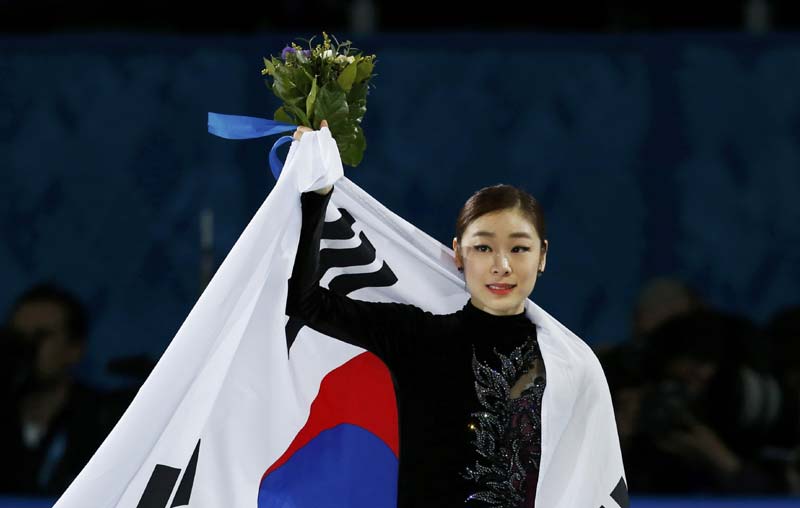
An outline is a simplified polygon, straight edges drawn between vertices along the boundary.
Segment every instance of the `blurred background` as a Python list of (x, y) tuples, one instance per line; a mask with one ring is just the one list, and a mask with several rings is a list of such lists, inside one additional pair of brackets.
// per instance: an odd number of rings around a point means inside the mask
[(123, 412), (225, 256), (274, 184), (265, 158), (273, 140), (227, 141), (206, 133), (207, 112), (270, 117), (279, 104), (261, 77), (262, 57), (277, 54), (289, 42), (327, 32), (379, 57), (364, 125), (368, 146), (363, 164), (345, 174), (402, 217), (449, 245), (457, 212), (472, 192), (489, 184), (510, 183), (532, 192), (544, 205), (551, 246), (547, 270), (532, 298), (590, 344), (601, 359), (612, 390), (633, 506), (800, 506), (800, 3), (787, 0), (732, 0), (728, 2), (539, 2), (467, 5), (463, 2), (275, 1), (261, 6), (235, 1), (209, 7), (149, 2), (129, 4), (0, 1), (0, 308), (4, 314), (0, 335), (0, 451), (0, 506), (49, 506), (77, 474)]

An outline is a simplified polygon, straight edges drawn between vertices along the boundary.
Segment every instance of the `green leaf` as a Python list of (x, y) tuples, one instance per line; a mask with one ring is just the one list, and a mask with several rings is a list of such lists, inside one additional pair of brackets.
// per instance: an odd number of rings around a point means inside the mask
[(308, 71), (307, 66), (302, 66), (301, 69), (310, 84), (311, 83), (318, 78), (315, 76), (317, 75), (313, 75)]
[(347, 99), (349, 110), (349, 119), (357, 125), (366, 113), (366, 98), (368, 91), (368, 85), (366, 81), (355, 84), (351, 90), (347, 95)]
[(374, 62), (369, 60), (363, 60), (358, 63), (357, 74), (355, 80), (357, 83), (363, 81), (371, 76), (374, 68)]
[(320, 121), (327, 120), (334, 135), (338, 132), (342, 135), (346, 134), (348, 119), (348, 107), (345, 93), (334, 83), (330, 83), (319, 89), (315, 103), (314, 117)]
[(357, 72), (357, 68), (358, 66), (356, 62), (353, 62), (346, 67), (341, 73), (337, 80), (338, 83), (345, 92), (349, 92), (356, 78)]
[(286, 111), (282, 105), (275, 112), (274, 116), (274, 120), (281, 122), (296, 124), (297, 123)]
[(346, 94), (336, 83), (331, 82), (320, 89), (316, 101), (314, 116), (316, 121), (327, 120), (333, 136), (337, 143), (343, 163), (353, 166), (359, 163), (363, 155), (362, 143), (359, 138), (359, 132), (360, 128), (357, 123), (351, 120), (349, 116), (349, 106), (346, 100)]
[(275, 71), (275, 67), (273, 63), (268, 59), (266, 57), (262, 60), (264, 60), (265, 69), (266, 69), (269, 75), (274, 75)]
[(306, 72), (302, 69), (276, 65), (273, 84), (273, 91), (277, 97), (285, 102), (296, 105), (305, 109), (305, 101), (307, 96), (311, 90), (311, 79), (309, 79)]
[(311, 91), (306, 99), (306, 114), (309, 119), (313, 119), (312, 115), (318, 91), (318, 87), (316, 77), (314, 77), (312, 83)]
[(340, 151), (342, 162), (352, 167), (356, 167), (362, 161), (364, 152), (366, 149), (366, 139), (360, 126), (356, 128), (355, 138), (352, 143), (347, 146), (344, 151)]
[(274, 76), (273, 87), (273, 91), (276, 96), (285, 102), (290, 102), (295, 101), (299, 98), (304, 98), (303, 94), (301, 94), (293, 80), (291, 75), (282, 68), (276, 68), (276, 72)]
[(291, 123), (312, 127), (305, 112), (302, 108), (299, 107), (292, 104), (287, 103), (283, 106), (290, 114), (294, 115), (297, 120)]
[(290, 68), (291, 75), (291, 79), (297, 89), (299, 95), (307, 96), (311, 89), (313, 77), (305, 69), (298, 67)]

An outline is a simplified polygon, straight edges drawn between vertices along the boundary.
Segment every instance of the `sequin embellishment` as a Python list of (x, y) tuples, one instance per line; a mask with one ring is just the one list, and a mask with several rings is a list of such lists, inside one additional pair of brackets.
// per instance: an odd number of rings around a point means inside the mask
[(468, 497), (467, 502), (475, 500), (497, 508), (517, 508), (523, 506), (531, 487), (528, 483), (529, 473), (538, 468), (540, 455), (541, 402), (545, 386), (544, 379), (539, 377), (522, 391), (518, 398), (510, 398), (511, 387), (532, 368), (534, 361), (540, 357), (537, 341), (532, 336), (526, 343), (516, 348), (507, 357), (494, 349), (500, 365), (499, 371), (478, 360), (474, 350), (472, 362), (477, 398), (483, 410), (472, 414), (475, 422), (469, 426), (476, 433), (473, 443), (479, 456), (474, 468), (467, 468), (464, 478), (477, 482), (478, 491)]

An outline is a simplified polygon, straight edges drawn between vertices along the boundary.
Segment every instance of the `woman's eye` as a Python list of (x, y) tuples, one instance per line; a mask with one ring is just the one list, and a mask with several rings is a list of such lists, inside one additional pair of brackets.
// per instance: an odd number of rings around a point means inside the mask
[(522, 246), (517, 246), (512, 249), (512, 252), (526, 252), (530, 251), (530, 247)]
[(482, 252), (488, 252), (491, 250), (489, 246), (485, 245), (478, 245), (474, 247), (477, 251)]

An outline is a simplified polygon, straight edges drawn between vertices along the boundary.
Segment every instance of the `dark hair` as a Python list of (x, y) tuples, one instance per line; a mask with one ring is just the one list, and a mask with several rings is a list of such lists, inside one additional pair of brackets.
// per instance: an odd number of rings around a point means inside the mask
[(510, 185), (500, 184), (483, 188), (474, 193), (466, 202), (459, 214), (456, 223), (456, 237), (459, 243), (464, 232), (471, 222), (488, 213), (508, 209), (519, 209), (523, 214), (533, 225), (542, 243), (542, 249), (546, 238), (545, 220), (542, 209), (538, 201), (526, 191)]
[(88, 334), (88, 318), (86, 309), (77, 297), (65, 289), (53, 283), (40, 283), (30, 288), (20, 295), (12, 306), (8, 321), (24, 304), (36, 302), (50, 302), (59, 305), (66, 312), (66, 323), (69, 339), (74, 342), (84, 342)]

